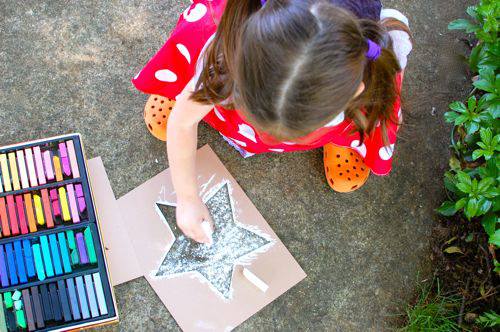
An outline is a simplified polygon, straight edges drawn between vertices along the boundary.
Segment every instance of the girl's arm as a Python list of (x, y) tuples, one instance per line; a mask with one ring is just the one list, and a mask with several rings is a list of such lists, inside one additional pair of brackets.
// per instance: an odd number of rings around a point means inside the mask
[(204, 220), (209, 222), (213, 225), (209, 212), (199, 196), (198, 192), (197, 177), (195, 164), (197, 145), (197, 130), (199, 122), (213, 109), (213, 105), (204, 105), (194, 102), (189, 99), (193, 90), (193, 84), (190, 82), (183, 91), (176, 99), (176, 103), (169, 117), (167, 127), (167, 151), (173, 184), (177, 197), (177, 205), (176, 214), (178, 227), (183, 231), (185, 235), (199, 242), (208, 243), (211, 241), (203, 231), (201, 224)]

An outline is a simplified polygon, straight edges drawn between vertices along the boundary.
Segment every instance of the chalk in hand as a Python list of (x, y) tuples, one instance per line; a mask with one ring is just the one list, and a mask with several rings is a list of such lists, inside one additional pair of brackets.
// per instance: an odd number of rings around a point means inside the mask
[(209, 239), (209, 243), (206, 244), (209, 246), (210, 246), (213, 244), (213, 240), (212, 236), (213, 232), (211, 228), (210, 223), (207, 221), (203, 221), (201, 224), (201, 226), (204, 232)]
[(262, 280), (254, 274), (249, 270), (247, 268), (243, 268), (243, 274), (248, 281), (249, 281), (260, 290), (263, 292), (265, 292), (268, 290), (269, 286)]

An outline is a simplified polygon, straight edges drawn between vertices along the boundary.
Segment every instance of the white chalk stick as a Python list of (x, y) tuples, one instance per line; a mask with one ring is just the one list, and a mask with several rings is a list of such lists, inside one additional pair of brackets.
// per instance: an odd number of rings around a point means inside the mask
[(246, 278), (249, 281), (260, 290), (263, 292), (265, 292), (268, 290), (269, 286), (262, 280), (246, 268), (243, 268), (243, 274)]
[(210, 242), (206, 245), (211, 246), (213, 243), (213, 238), (212, 236), (213, 232), (211, 228), (210, 223), (206, 221), (203, 221), (201, 224), (201, 226), (203, 230), (209, 239)]

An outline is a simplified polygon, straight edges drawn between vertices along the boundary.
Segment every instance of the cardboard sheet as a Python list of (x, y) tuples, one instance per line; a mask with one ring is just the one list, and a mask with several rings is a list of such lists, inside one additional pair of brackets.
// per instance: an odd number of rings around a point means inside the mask
[[(233, 329), (303, 279), (306, 275), (237, 183), (210, 148), (206, 146), (198, 150), (197, 159), (198, 181), (200, 188), (200, 196), (211, 197), (222, 188), (228, 188), (235, 223), (239, 230), (254, 232), (254, 241), (261, 237), (267, 245), (237, 261), (231, 270), (231, 294), (221, 294), (201, 272), (187, 272), (167, 277), (158, 277), (158, 271), (170, 249), (180, 250), (187, 248), (195, 253), (203, 252), (203, 248), (197, 249), (196, 244), (181, 246), (174, 241), (185, 241), (175, 230), (175, 222), (174, 213), (166, 214), (161, 212), (157, 205), (160, 201), (164, 207), (175, 206), (176, 199), (168, 169), (162, 172), (118, 200), (114, 205), (109, 194), (111, 188), (101, 188), (109, 185), (99, 161), (89, 163), (97, 204), (99, 209), (112, 277), (119, 283), (143, 274), (179, 325), (185, 331), (227, 331)], [(245, 278), (242, 273), (243, 265), (270, 287), (264, 293)], [(216, 204), (212, 212), (223, 211)], [(139, 274), (135, 269), (135, 258), (137, 258)], [(221, 254), (227, 258), (227, 253), (216, 252), (220, 259)], [(216, 242), (213, 251), (218, 251)], [(218, 241), (216, 235), (213, 240)]]

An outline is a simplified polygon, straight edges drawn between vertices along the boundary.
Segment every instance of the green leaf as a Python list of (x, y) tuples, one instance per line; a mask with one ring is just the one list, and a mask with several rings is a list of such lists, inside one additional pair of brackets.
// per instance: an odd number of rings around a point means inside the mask
[(493, 235), (494, 236), (490, 236), (489, 241), (489, 243), (494, 245), (498, 247), (500, 246), (500, 229), (497, 229)]
[(454, 215), (457, 211), (457, 210), (455, 207), (455, 202), (447, 201), (445, 201), (437, 210), (438, 213), (445, 216), (450, 216)]
[(459, 200), (455, 203), (455, 208), (457, 211), (463, 208), (464, 208), (467, 203), (467, 198), (463, 198)]
[(450, 109), (455, 111), (459, 113), (464, 113), (468, 110), (467, 109), (464, 103), (457, 101), (454, 102), (449, 105), (449, 107)]
[(492, 132), (490, 128), (481, 128), (480, 133), (481, 140), (485, 143), (488, 144), (492, 141)]
[(464, 212), (466, 216), (469, 220), (473, 217), (477, 215), (476, 214), (479, 208), (479, 204), (477, 199), (473, 198), (471, 198), (468, 202), (464, 210)]
[(493, 91), (494, 93), (494, 86), (489, 82), (483, 79), (481, 79), (479, 80), (474, 82), (473, 85), (475, 87), (481, 90), (492, 93)]
[(474, 95), (470, 97), (467, 102), (468, 103), (467, 106), (469, 111), (473, 112), (476, 108), (477, 104), (477, 100), (475, 96)]
[(449, 165), (450, 169), (456, 171), (461, 170), (461, 165), (459, 160), (455, 156), (451, 156), (453, 157), (450, 157)]
[(482, 156), (483, 156), (484, 152), (483, 150), (478, 150), (480, 149), (476, 150), (472, 153), (472, 159), (475, 160), (476, 160)]
[(482, 219), (481, 223), (486, 232), (490, 237), (494, 234), (496, 227), (496, 222), (497, 224), (499, 220), (498, 218), (494, 213), (490, 213), (490, 214), (485, 215)]
[(472, 181), (469, 175), (463, 171), (458, 171), (456, 176), (459, 182), (468, 184), (470, 186), (472, 182)]
[(455, 246), (450, 246), (452, 247), (449, 247), (443, 250), (446, 253), (452, 254), (453, 253), (458, 253), (463, 254), (463, 253), (460, 248)]
[(455, 122), (455, 121), (459, 115), (456, 111), (445, 112), (444, 117), (446, 122), (451, 123)]
[(495, 179), (491, 178), (485, 178), (480, 181), (478, 185), (478, 191), (481, 192), (481, 193), (486, 191), (489, 187), (495, 183)]
[(448, 29), (451, 30), (466, 30), (467, 32), (471, 32), (475, 29), (473, 28), (478, 28), (468, 20), (466, 19), (458, 19), (454, 21), (453, 20), (450, 24), (449, 22)]

